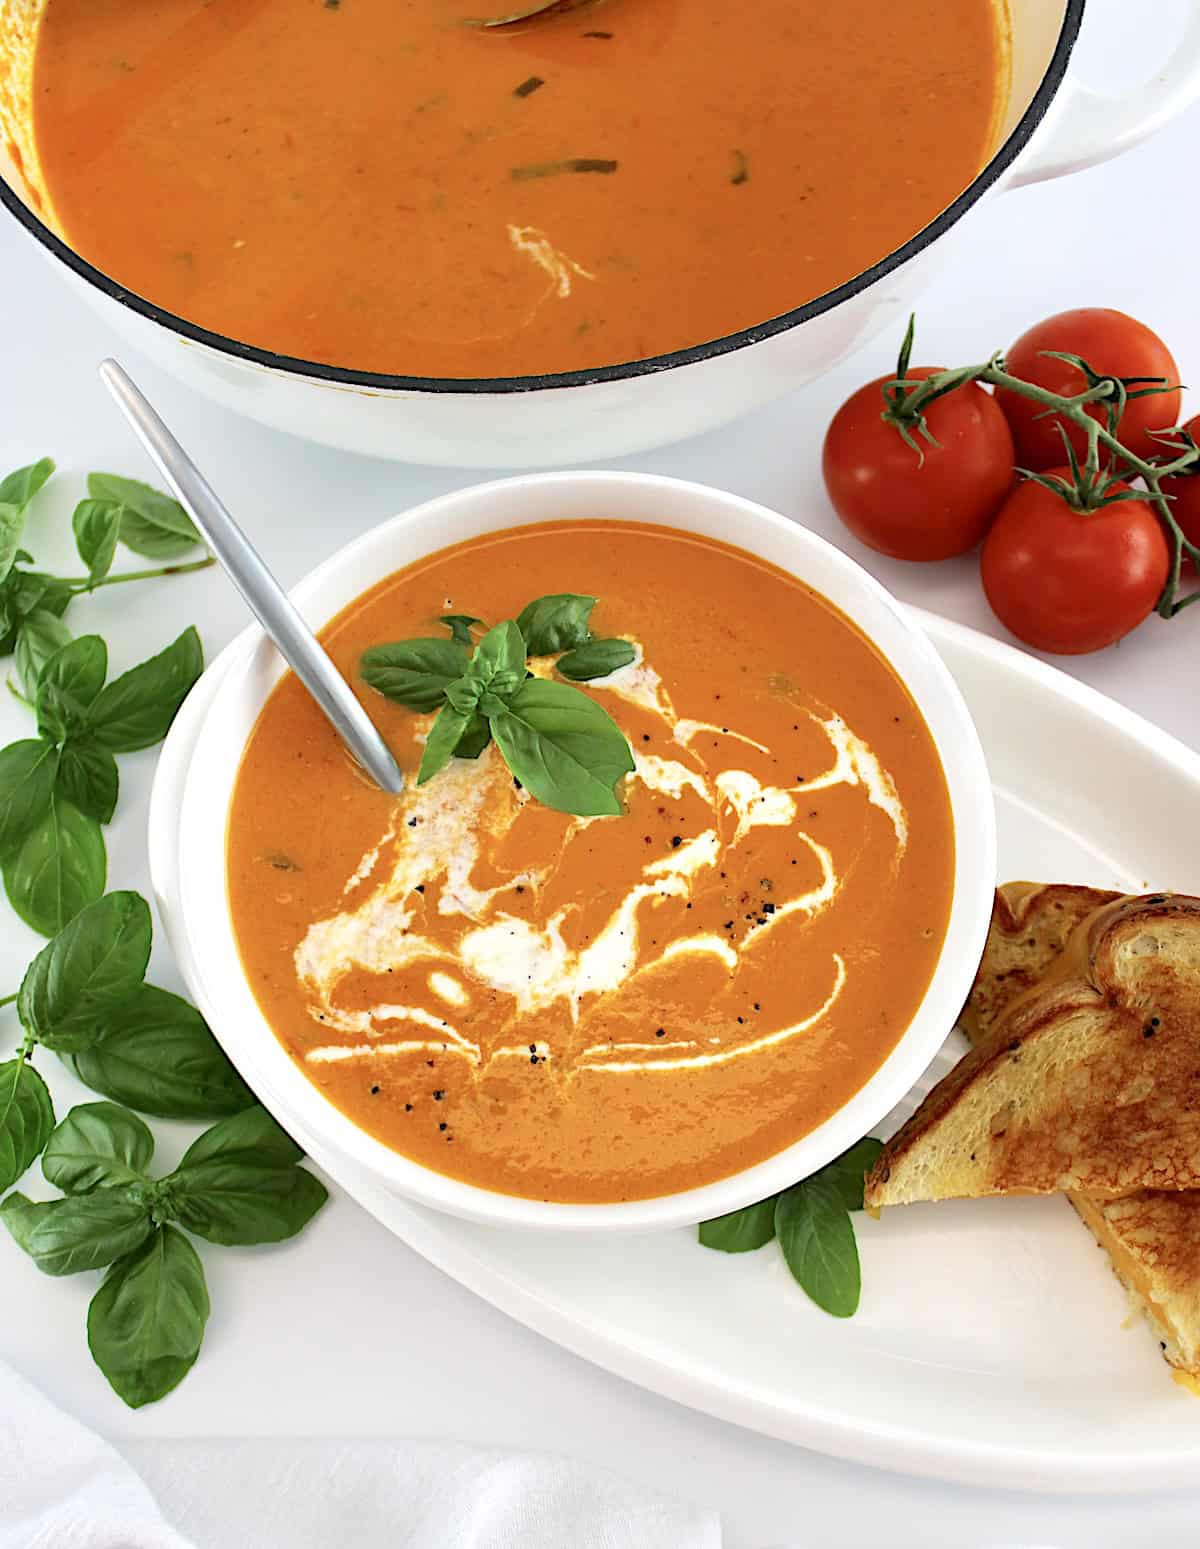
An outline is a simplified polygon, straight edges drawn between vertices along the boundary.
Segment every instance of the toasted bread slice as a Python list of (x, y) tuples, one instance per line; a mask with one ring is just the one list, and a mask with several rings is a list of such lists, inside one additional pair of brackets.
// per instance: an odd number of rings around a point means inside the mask
[[(1093, 1200), (1078, 1194), (1068, 1195), (1071, 1204), (1108, 1254), (1114, 1271), (1125, 1287), (1133, 1305), (1147, 1316), (1167, 1362), (1194, 1377), (1200, 1376), (1200, 1191), (1141, 1191), (1120, 1200)], [(1060, 956), (1069, 935), (1090, 913), (1116, 900), (1117, 894), (1084, 886), (1007, 884), (997, 892), (989, 938), (961, 1024), (973, 1042), (983, 1042), (1015, 998), (1029, 991)]]
[(888, 1145), (867, 1180), (867, 1203), (875, 1207), (926, 1200), (1014, 1193), (1079, 1192), (1095, 1200), (1122, 1198), (1143, 1188), (1181, 1190), (1200, 1186), (1200, 899), (1158, 894), (1116, 900), (1085, 918), (1035, 986), (1010, 1002), (989, 1033), (932, 1092)]
[(1000, 1016), (1017, 997), (1033, 989), (1060, 956), (1070, 936), (1087, 916), (1122, 896), (1118, 893), (1079, 885), (1059, 884), (1042, 885), (1019, 882), (1005, 884), (996, 891), (988, 938), (972, 990), (959, 1022), (972, 1044), (983, 1042)]

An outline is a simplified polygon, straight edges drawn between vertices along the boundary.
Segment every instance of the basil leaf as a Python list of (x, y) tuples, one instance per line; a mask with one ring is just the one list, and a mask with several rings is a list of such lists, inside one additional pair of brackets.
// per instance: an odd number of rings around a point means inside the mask
[(200, 1013), (185, 1000), (154, 985), (143, 984), (133, 991), (131, 998), (98, 1013), (91, 1023), (94, 1038), (86, 1047), (64, 1057), (82, 1083), (120, 1103), (153, 1115), (170, 1118), (209, 1119), (238, 1112), (255, 1103), (253, 1096), (217, 1043)]
[(289, 1166), (299, 1161), (305, 1154), (261, 1105), (256, 1105), (222, 1120), (203, 1133), (186, 1151), (174, 1177), (178, 1178), (190, 1168), (213, 1158), (225, 1160), (238, 1159), (248, 1164), (262, 1166)]
[(52, 800), (59, 760), (58, 750), (50, 743), (40, 738), (18, 741), (0, 749), (0, 855), (6, 855), (19, 845), (28, 833), (44, 819)]
[(89, 1307), (87, 1323), (89, 1348), (98, 1366), (122, 1400), (134, 1409), (160, 1398), (173, 1389), (189, 1371), (198, 1356), (210, 1308), (201, 1262), (186, 1237), (173, 1226), (160, 1226), (142, 1246), (113, 1263)]
[(0, 1203), (0, 1216), (14, 1241), (24, 1252), (29, 1253), (29, 1245), (33, 1231), (41, 1220), (54, 1210), (59, 1201), (34, 1202), (15, 1190)]
[(626, 640), (615, 638), (591, 640), (564, 654), (555, 665), (559, 673), (574, 681), (586, 681), (605, 677), (634, 661), (636, 654), (634, 647)]
[(477, 759), (491, 740), (491, 730), (486, 718), (476, 712), (471, 717), (454, 751), (454, 756), (463, 759)]
[(110, 1101), (75, 1105), (50, 1136), (42, 1157), (42, 1170), (46, 1180), (66, 1194), (86, 1194), (97, 1188), (109, 1188), (143, 1180), (154, 1151), (154, 1140), (149, 1128), (134, 1114)]
[(144, 977), (151, 947), (152, 925), (146, 901), (134, 891), (114, 891), (82, 911), (30, 963), (18, 992), (17, 1008), (22, 1024), (38, 1041), (55, 1050), (76, 1051), (90, 1044), (101, 1016), (133, 997)]
[(478, 678), (468, 674), (446, 685), (445, 692), (445, 701), (447, 706), (466, 721), (471, 720), (477, 713), (481, 696), (484, 690)]
[(452, 641), (423, 638), (386, 644), (368, 649), (360, 658), (360, 674), (368, 684), (386, 697), (411, 709), (426, 712), (436, 709), (444, 700), (446, 687), (466, 672), (470, 658), (462, 645)]
[(872, 1137), (865, 1137), (817, 1173), (815, 1177), (829, 1182), (836, 1191), (848, 1211), (861, 1211), (864, 1207), (864, 1189), (866, 1176), (883, 1150), (882, 1142)]
[(91, 473), (87, 481), (88, 493), (96, 499), (120, 504), (120, 540), (134, 552), (157, 559), (169, 559), (183, 554), (202, 543), (202, 538), (181, 505), (174, 499), (141, 482), (109, 474)]
[(9, 1188), (28, 1168), (44, 1148), (54, 1127), (54, 1114), (50, 1094), (41, 1076), (26, 1059), (16, 1058), (0, 1064), (0, 1192)]
[(39, 490), (43, 487), (55, 470), (55, 462), (50, 458), (46, 457), (9, 473), (0, 483), (0, 503), (14, 505), (23, 513)]
[(36, 609), (48, 612), (57, 617), (61, 617), (67, 606), (76, 594), (75, 588), (69, 582), (57, 577), (38, 572), (15, 572), (10, 578), (15, 584), (14, 605), (18, 613), (27, 615)]
[(861, 1285), (861, 1272), (853, 1224), (838, 1186), (817, 1174), (781, 1194), (776, 1205), (775, 1228), (786, 1263), (800, 1286), (818, 1306), (835, 1317), (850, 1317), (858, 1308)]
[(493, 736), (512, 773), (540, 803), (579, 816), (618, 815), (621, 809), (613, 790), (617, 781), (635, 767), (629, 746), (618, 726), (598, 704), (581, 691), (565, 685), (531, 678), (520, 685), (510, 702), (489, 718)]
[(591, 596), (570, 593), (547, 595), (530, 602), (518, 616), (517, 623), (529, 655), (533, 657), (552, 654), (579, 646), (590, 638), (589, 619), (598, 599)]
[(36, 698), (40, 677), (47, 662), (72, 639), (71, 630), (51, 611), (37, 606), (23, 618), (15, 645), (15, 662), (18, 678), (25, 693), (31, 699)]
[(96, 635), (86, 635), (70, 641), (59, 649), (44, 665), (38, 679), (36, 706), (39, 732), (54, 741), (61, 741), (71, 733), (83, 730), (87, 723), (87, 713), (102, 689), (107, 672), (107, 648), (102, 638)]
[(17, 555), (25, 520), (23, 507), (7, 502), (0, 502), (0, 579), (6, 578), (11, 572)]
[(104, 839), (97, 821), (83, 814), (56, 792), (40, 822), (31, 829), (17, 849), (2, 858), (3, 878), (8, 899), (21, 919), (41, 934), (51, 937), (62, 930), (79, 912), (98, 900), (105, 890), (107, 860)]
[(266, 1167), (217, 1156), (182, 1168), (169, 1179), (175, 1204), (175, 1219), (184, 1227), (211, 1242), (224, 1245), (248, 1245), (286, 1240), (302, 1230), (326, 1201), (327, 1191), (313, 1174), (300, 1166)]
[(776, 1196), (701, 1223), (698, 1229), (699, 1242), (704, 1246), (729, 1253), (738, 1253), (757, 1250), (775, 1237), (775, 1220)]
[(526, 678), (526, 657), (525, 642), (517, 625), (511, 621), (505, 621), (493, 627), (483, 638), (477, 648), (465, 675), (468, 680), (479, 685), (480, 691), (488, 691), (506, 700)]
[(119, 795), (119, 771), (112, 753), (83, 737), (69, 737), (61, 751), (56, 785), (61, 794), (85, 815), (102, 824), (111, 822)]
[(93, 702), (87, 723), (94, 742), (115, 753), (136, 751), (156, 744), (164, 738), (178, 710), (203, 670), (203, 650), (196, 630), (189, 626), (169, 647), (107, 684)]
[(482, 620), (471, 616), (456, 614), (439, 616), (438, 622), (444, 624), (450, 629), (452, 640), (470, 649), (474, 644), (471, 632), (471, 626), (483, 624)]
[(418, 785), (423, 784), (442, 769), (450, 760), (474, 716), (458, 712), (449, 704), (444, 704), (438, 713), (429, 732), (420, 763), (417, 780)]
[(97, 580), (106, 575), (111, 567), (120, 533), (123, 508), (119, 502), (106, 499), (86, 499), (78, 503), (73, 514), (72, 523), (77, 549), (91, 580)]
[(42, 1272), (56, 1277), (104, 1267), (141, 1246), (154, 1228), (145, 1202), (127, 1188), (102, 1188), (93, 1193), (81, 1194), (51, 1202), (51, 1209), (41, 1214), (27, 1231), (27, 1241), (22, 1244)]

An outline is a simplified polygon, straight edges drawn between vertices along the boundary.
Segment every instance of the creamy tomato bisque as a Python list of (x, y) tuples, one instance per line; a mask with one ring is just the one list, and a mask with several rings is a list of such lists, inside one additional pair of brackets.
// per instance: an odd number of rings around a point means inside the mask
[[(365, 780), (296, 680), (287, 676), (270, 697), (247, 747), (228, 826), (228, 886), (244, 967), (265, 1014), (303, 1072), (358, 1124), (397, 1150), (444, 1173), (494, 1190), (560, 1202), (621, 1201), (673, 1192), (723, 1177), (786, 1147), (843, 1104), (875, 1071), (906, 1027), (932, 976), (948, 920), (955, 844), (944, 777), (927, 727), (890, 667), (842, 615), (796, 580), (736, 549), (652, 525), (573, 522), (514, 530), (445, 550), (383, 581), (330, 624), (323, 637), (404, 766), (414, 772), (433, 718), (385, 700), (357, 676), (363, 650), (389, 640), (435, 634), (441, 613), (511, 620), (533, 596), (571, 590), (598, 596), (593, 630), (629, 641), (634, 661), (581, 687), (615, 718), (632, 747), (635, 769), (618, 787), (622, 816), (579, 819), (538, 804), (515, 780), (493, 745), (391, 798)], [(552, 660), (531, 660), (534, 674), (552, 676)]]
[(499, 0), (47, 0), (37, 43), (33, 130), (46, 205), (69, 244), (124, 286), (196, 324), (267, 350), (358, 370), (450, 377), (516, 376), (616, 364), (705, 342), (766, 321), (848, 280), (911, 238), (965, 189), (989, 156), (1008, 87), (1004, 0), (754, 0), (595, 0), (508, 28), (471, 25), (522, 8)]

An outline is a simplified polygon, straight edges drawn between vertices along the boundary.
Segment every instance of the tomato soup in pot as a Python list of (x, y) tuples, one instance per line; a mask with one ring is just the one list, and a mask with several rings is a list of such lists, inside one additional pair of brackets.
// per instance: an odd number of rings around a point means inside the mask
[(528, 376), (622, 363), (716, 340), (785, 313), (860, 273), (912, 237), (967, 187), (991, 154), (1007, 91), (1007, 20), (1001, 0), (756, 0), (591, 0), (497, 27), (513, 0), (47, 0), (34, 58), (34, 136), (47, 210), (73, 248), (133, 292), (225, 337), (305, 360), (367, 371), (450, 378)]

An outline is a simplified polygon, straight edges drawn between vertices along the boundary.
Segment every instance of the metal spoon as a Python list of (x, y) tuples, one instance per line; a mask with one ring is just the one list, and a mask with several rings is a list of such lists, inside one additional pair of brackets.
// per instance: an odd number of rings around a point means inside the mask
[(101, 377), (136, 434), (272, 641), (322, 710), (357, 761), (383, 790), (397, 794), (404, 785), (404, 774), (358, 699), (230, 513), (136, 385), (117, 362), (109, 358), (99, 366)]

